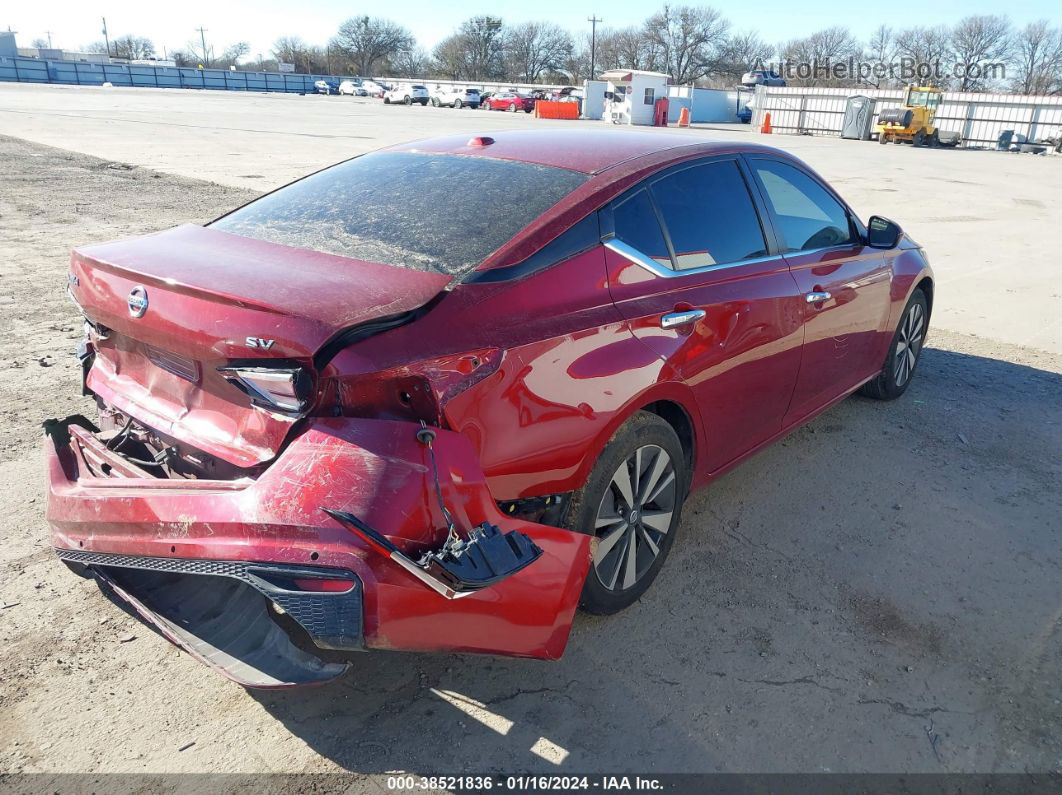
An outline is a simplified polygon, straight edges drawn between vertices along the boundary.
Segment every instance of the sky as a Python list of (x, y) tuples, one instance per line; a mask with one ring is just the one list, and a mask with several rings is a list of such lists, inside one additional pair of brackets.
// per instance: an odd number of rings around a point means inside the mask
[[(532, 19), (552, 21), (574, 33), (589, 32), (591, 15), (604, 19), (603, 27), (624, 27), (638, 23), (664, 3), (641, 0), (584, 0), (576, 5), (569, 0), (518, 0), (502, 3), (479, 0), (410, 0), (394, 5), (374, 3), (364, 5), (336, 0), (313, 0), (308, 3), (295, 3), (290, 0), (260, 0), (256, 2), (188, 0), (171, 4), (145, 0), (101, 0), (97, 2), (62, 0), (35, 3), (15, 0), (0, 11), (0, 29), (15, 29), (19, 46), (29, 46), (34, 39), (52, 37), (53, 47), (75, 50), (101, 38), (101, 17), (105, 15), (111, 39), (129, 33), (152, 38), (161, 57), (163, 49), (183, 49), (199, 39), (198, 26), (206, 28), (207, 45), (218, 53), (237, 41), (249, 41), (251, 57), (269, 54), (271, 44), (282, 35), (298, 35), (311, 44), (325, 44), (342, 21), (357, 14), (384, 15), (408, 28), (427, 49), (446, 37), (463, 19), (485, 13), (499, 15), (508, 23)], [(762, 0), (756, 3), (723, 0), (704, 3), (720, 10), (731, 22), (734, 30), (756, 29), (769, 43), (777, 43), (833, 25), (843, 25), (863, 39), (882, 21), (898, 27), (950, 23), (966, 15), (999, 13), (1000, 3), (989, 0), (939, 0), (933, 3), (899, 0), (886, 4), (840, 3), (823, 0), (802, 0), (798, 9), (791, 0)], [(1017, 25), (1042, 17), (1062, 22), (1054, 0), (1017, 0), (1004, 8)], [(700, 5), (694, 0), (673, 0), (673, 4)]]

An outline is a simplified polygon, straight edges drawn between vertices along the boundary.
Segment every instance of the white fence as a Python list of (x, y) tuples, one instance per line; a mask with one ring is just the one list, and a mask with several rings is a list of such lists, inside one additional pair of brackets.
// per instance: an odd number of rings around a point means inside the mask
[[(1002, 132), (1009, 129), (1031, 141), (1062, 133), (1062, 96), (1036, 96), (1004, 94), (945, 92), (937, 114), (937, 126), (944, 130), (961, 133), (963, 145), (969, 147), (994, 147)], [(753, 125), (762, 126), (765, 113), (770, 111), (772, 128), (783, 133), (822, 135), (840, 135), (848, 97), (858, 95), (874, 99), (874, 122), (881, 110), (902, 105), (903, 89), (880, 90), (855, 88), (777, 87), (757, 86), (755, 95)]]

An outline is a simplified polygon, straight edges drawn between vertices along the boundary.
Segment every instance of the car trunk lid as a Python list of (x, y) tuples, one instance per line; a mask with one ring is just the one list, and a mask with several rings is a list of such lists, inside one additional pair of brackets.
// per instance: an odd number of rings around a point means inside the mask
[(187, 224), (155, 235), (75, 249), (72, 260), (69, 289), (95, 330), (93, 337), (96, 359), (88, 377), (88, 387), (112, 407), (163, 433), (242, 468), (266, 462), (277, 453), (296, 417), (257, 407), (217, 369), (237, 364), (312, 368), (313, 354), (346, 328), (416, 310), (428, 302), (452, 281), (449, 276), (376, 263), (258, 240)]

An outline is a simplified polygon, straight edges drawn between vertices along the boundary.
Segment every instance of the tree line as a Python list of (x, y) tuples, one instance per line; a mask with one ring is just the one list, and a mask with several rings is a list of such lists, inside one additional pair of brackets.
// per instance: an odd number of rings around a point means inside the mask
[[(580, 83), (594, 72), (622, 68), (666, 72), (674, 83), (731, 88), (749, 69), (789, 65), (784, 75), (790, 85), (888, 88), (918, 79), (902, 71), (903, 64), (939, 64), (941, 68), (931, 79), (943, 88), (961, 91), (1006, 90), (1028, 94), (1062, 94), (1062, 30), (1043, 18), (1018, 27), (1001, 15), (969, 15), (952, 25), (897, 27), (881, 25), (864, 41), (839, 25), (776, 44), (767, 43), (755, 30), (737, 30), (718, 10), (708, 6), (664, 6), (640, 23), (626, 28), (599, 28), (593, 41), (589, 31), (577, 36), (546, 20), (509, 24), (500, 17), (484, 14), (467, 19), (429, 52), (404, 26), (383, 17), (357, 16), (344, 21), (327, 44), (313, 46), (295, 35), (277, 38), (269, 55), (248, 60), (249, 46), (242, 42), (226, 47), (217, 57), (211, 47), (191, 41), (185, 49), (170, 54), (179, 65), (271, 70), (286, 62), (302, 73), (526, 83)], [(110, 42), (118, 57), (152, 57), (156, 52), (150, 40), (129, 35)], [(888, 68), (844, 70), (836, 64), (878, 64)], [(1003, 71), (983, 68), (990, 64), (1003, 64)]]

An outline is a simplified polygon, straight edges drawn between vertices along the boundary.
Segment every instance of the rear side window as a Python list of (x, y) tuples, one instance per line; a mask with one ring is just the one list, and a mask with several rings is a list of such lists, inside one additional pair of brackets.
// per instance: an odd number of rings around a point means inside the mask
[(755, 209), (740, 171), (735, 161), (722, 161), (698, 165), (680, 170), (664, 177), (653, 184), (652, 191), (674, 249), (677, 269), (681, 270), (728, 263), (766, 255), (766, 245)]
[[(586, 181), (589, 175), (564, 169), (493, 158), (404, 152), (380, 152), (346, 161), (273, 192), (213, 222), (210, 227), (233, 234), (375, 262), (452, 275), (466, 275), (517, 232)], [(458, 188), (466, 185), (477, 185), (475, 191)]]
[(613, 211), (614, 234), (617, 238), (667, 268), (672, 268), (671, 258), (655, 211), (647, 191), (643, 189), (638, 191), (616, 206)]
[(849, 217), (843, 206), (815, 180), (799, 169), (777, 161), (754, 159), (751, 163), (763, 186), (775, 217), (785, 250), (790, 251), (808, 250), (845, 244), (853, 241)]

